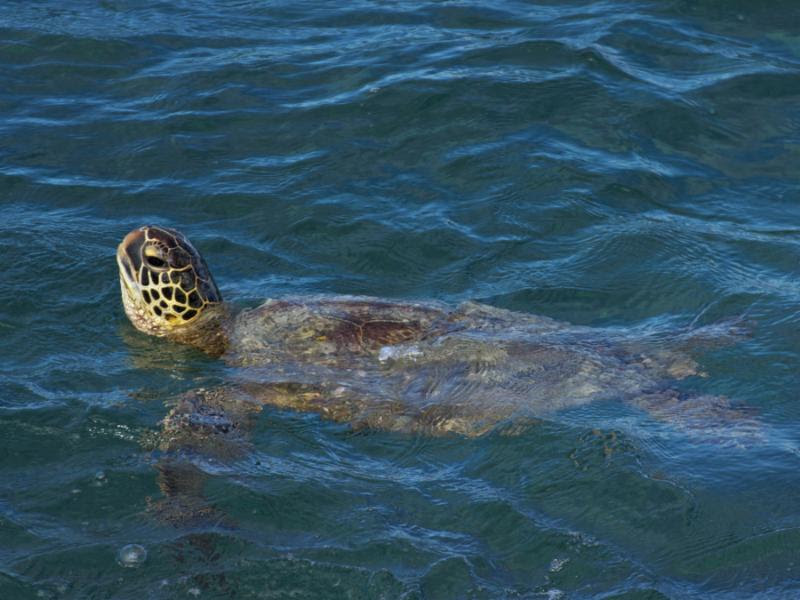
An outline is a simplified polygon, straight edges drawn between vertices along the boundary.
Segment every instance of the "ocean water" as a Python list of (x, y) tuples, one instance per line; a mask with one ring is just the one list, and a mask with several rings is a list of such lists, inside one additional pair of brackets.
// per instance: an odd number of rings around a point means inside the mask
[[(0, 7), (0, 599), (308, 598), (626, 598), (800, 598), (800, 282), (800, 5), (794, 1), (362, 1), (346, 2), (5, 0)], [(363, 294), (400, 300), (433, 299), (454, 305), (467, 299), (589, 326), (681, 328), (741, 317), (750, 333), (736, 344), (698, 349), (694, 357), (707, 375), (679, 383), (685, 394), (724, 396), (758, 420), (755, 435), (691, 434), (613, 399), (556, 415), (513, 435), (499, 431), (475, 439), (356, 431), (313, 415), (266, 407), (253, 423), (250, 452), (228, 463), (194, 457), (217, 517), (175, 525), (156, 516), (160, 458), (150, 442), (176, 397), (189, 390), (226, 381), (226, 366), (200, 353), (137, 334), (121, 310), (114, 252), (126, 232), (147, 222), (181, 229), (205, 255), (226, 298), (239, 307), (288, 294)], [(139, 544), (147, 555), (120, 552), (129, 544)]]

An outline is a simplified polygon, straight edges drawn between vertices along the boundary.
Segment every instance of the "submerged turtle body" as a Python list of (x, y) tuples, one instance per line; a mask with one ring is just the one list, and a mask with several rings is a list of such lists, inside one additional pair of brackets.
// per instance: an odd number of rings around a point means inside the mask
[[(518, 417), (544, 417), (562, 409), (597, 399), (613, 397), (632, 399), (654, 393), (671, 371), (681, 377), (696, 373), (693, 361), (679, 354), (663, 354), (656, 359), (639, 354), (630, 340), (609, 338), (609, 333), (469, 302), (452, 309), (436, 304), (388, 302), (374, 298), (320, 296), (270, 300), (258, 308), (245, 311), (232, 321), (224, 360), (237, 368), (238, 384), (258, 399), (260, 386), (267, 392), (260, 401), (316, 412), (351, 424), (399, 431), (452, 432), (478, 436), (499, 422)], [(307, 393), (315, 389), (317, 396), (294, 399), (283, 395), (276, 401), (271, 386), (291, 382)]]

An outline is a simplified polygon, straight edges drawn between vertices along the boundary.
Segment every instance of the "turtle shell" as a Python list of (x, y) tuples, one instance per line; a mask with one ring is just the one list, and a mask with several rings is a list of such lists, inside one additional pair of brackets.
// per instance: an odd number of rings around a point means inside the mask
[(269, 300), (259, 307), (240, 313), (235, 320), (230, 334), (228, 359), (230, 363), (252, 366), (298, 362), (351, 366), (361, 361), (379, 356), (382, 348), (434, 339), (455, 328), (445, 307), (432, 304), (393, 302), (369, 298), (344, 296), (340, 297), (300, 297)]

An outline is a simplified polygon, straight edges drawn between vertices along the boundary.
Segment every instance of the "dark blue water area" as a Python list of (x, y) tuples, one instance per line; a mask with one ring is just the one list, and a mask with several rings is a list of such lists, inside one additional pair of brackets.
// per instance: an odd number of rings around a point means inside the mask
[[(0, 598), (550, 598), (794, 598), (800, 596), (800, 377), (800, 3), (789, 1), (347, 2), (171, 1), (4, 1), (0, 7)], [(175, 458), (158, 449), (165, 417), (182, 393), (228, 383), (231, 368), (195, 350), (138, 333), (122, 313), (115, 250), (125, 233), (148, 222), (179, 229), (202, 251), (226, 299), (236, 308), (291, 294), (358, 294), (403, 301), (429, 299), (454, 305), (467, 300), (612, 331), (677, 331), (734, 320), (747, 332), (733, 342), (689, 348), (702, 373), (671, 384), (687, 397), (723, 398), (748, 418), (746, 430), (708, 410), (692, 430), (614, 397), (559, 412), (523, 427), (510, 423), (478, 438), (357, 430), (310, 413), (267, 406), (253, 419), (245, 453), (223, 460), (201, 447)], [(169, 493), (168, 459), (197, 474), (210, 509), (203, 519), (157, 509)], [(139, 563), (120, 551), (136, 543), (147, 553)]]

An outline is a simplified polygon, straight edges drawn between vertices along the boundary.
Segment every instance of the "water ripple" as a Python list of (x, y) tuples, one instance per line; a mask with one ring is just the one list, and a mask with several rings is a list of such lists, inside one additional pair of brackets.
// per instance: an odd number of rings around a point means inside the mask
[[(797, 401), (800, 189), (797, 184), (800, 50), (796, 3), (593, 1), (484, 3), (476, 0), (325, 3), (187, 0), (78, 2), (12, 2), (0, 26), (0, 441), (1, 597), (142, 597), (282, 595), (380, 597), (601, 597), (616, 595), (716, 598), (797, 595), (790, 549), (797, 543)], [(163, 454), (150, 452), (163, 418), (186, 391), (231, 380), (225, 366), (193, 351), (136, 334), (120, 312), (114, 249), (125, 232), (148, 221), (185, 230), (207, 259), (226, 298), (239, 307), (282, 295), (331, 292), (458, 302), (470, 299), (599, 327), (610, 337), (635, 330), (665, 339), (681, 328), (746, 316), (750, 333), (734, 346), (693, 349), (707, 376), (680, 381), (680, 394), (722, 396), (759, 414), (764, 440), (747, 448), (730, 443), (735, 433), (697, 440), (618, 402), (580, 407), (548, 422), (506, 427), (477, 440), (357, 433), (309, 415), (264, 409), (254, 420), (250, 451), (229, 461), (190, 451), (184, 458), (204, 476), (203, 493), (221, 517), (179, 526), (158, 521), (152, 507), (164, 498)], [(115, 554), (130, 543), (145, 546), (149, 559), (138, 569), (120, 569)], [(475, 393), (472, 382), (455, 381), (456, 393)]]

